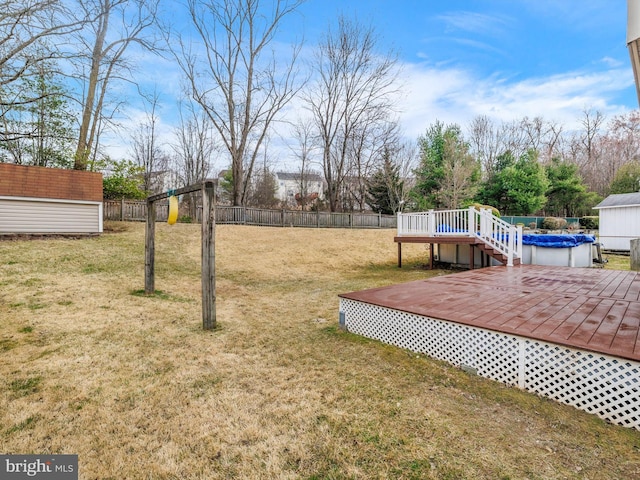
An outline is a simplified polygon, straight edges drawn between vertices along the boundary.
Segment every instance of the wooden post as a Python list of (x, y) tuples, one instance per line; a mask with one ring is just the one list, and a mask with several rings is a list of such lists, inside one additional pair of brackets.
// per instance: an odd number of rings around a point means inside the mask
[(123, 196), (121, 199), (121, 205), (120, 220), (123, 221), (124, 221), (125, 217), (125, 200)]
[(203, 216), (202, 221), (202, 307), (203, 330), (213, 330), (216, 326), (216, 305), (215, 282), (215, 224), (214, 185), (213, 181), (204, 181), (202, 188)]
[(430, 243), (430, 252), (429, 269), (432, 270), (433, 270), (434, 266), (434, 244), (432, 243)]
[(155, 290), (154, 266), (155, 250), (155, 245), (154, 241), (155, 235), (155, 226), (156, 218), (155, 205), (153, 200), (147, 199), (147, 214), (145, 240), (145, 295), (153, 294)]
[[(630, 240), (630, 271), (640, 271), (640, 239), (636, 238)], [(598, 256), (601, 257), (601, 254)]]
[(402, 268), (402, 243), (400, 242), (398, 242), (398, 268)]

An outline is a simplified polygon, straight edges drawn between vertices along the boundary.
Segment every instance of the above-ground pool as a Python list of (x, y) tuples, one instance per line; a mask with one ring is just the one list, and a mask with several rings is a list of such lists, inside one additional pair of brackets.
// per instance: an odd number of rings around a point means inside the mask
[[(521, 264), (528, 264), (554, 266), (589, 267), (593, 266), (593, 245), (595, 241), (595, 236), (586, 234), (523, 234), (523, 242)], [(438, 261), (455, 264), (469, 264), (469, 249), (467, 245), (439, 244), (437, 248), (437, 257)], [(476, 253), (474, 257), (474, 264), (479, 267), (481, 263), (480, 255)], [(497, 261), (492, 259), (491, 265), (501, 265)]]

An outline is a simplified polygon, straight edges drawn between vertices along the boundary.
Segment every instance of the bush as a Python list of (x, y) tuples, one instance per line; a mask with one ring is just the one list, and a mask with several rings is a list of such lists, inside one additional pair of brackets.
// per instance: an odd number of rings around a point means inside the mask
[(580, 219), (580, 223), (583, 228), (590, 230), (597, 230), (599, 227), (599, 217), (597, 216), (585, 216)]
[(567, 227), (567, 223), (566, 219), (562, 218), (554, 217), (545, 217), (542, 222), (542, 228), (549, 230), (556, 230), (563, 229)]

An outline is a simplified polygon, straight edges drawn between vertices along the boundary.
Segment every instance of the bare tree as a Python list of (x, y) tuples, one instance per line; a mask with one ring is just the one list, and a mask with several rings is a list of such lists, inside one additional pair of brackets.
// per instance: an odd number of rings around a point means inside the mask
[(146, 192), (157, 193), (164, 189), (165, 177), (168, 164), (168, 158), (159, 145), (157, 135), (157, 127), (159, 119), (157, 112), (158, 102), (158, 94), (155, 92), (148, 97), (143, 97), (148, 108), (145, 115), (146, 117), (144, 122), (140, 124), (138, 129), (132, 136), (132, 146), (134, 161), (142, 168), (143, 174), (143, 185)]
[(441, 187), (438, 195), (440, 202), (445, 208), (452, 209), (461, 208), (463, 201), (470, 200), (475, 194), (477, 190), (480, 177), (480, 163), (469, 153), (467, 144), (453, 135), (447, 135), (444, 137), (443, 158), (443, 177), (441, 183)]
[(68, 168), (73, 163), (72, 154), (73, 144), (75, 140), (75, 132), (73, 128), (75, 118), (68, 108), (67, 93), (61, 81), (55, 74), (52, 66), (43, 61), (29, 67), (37, 72), (37, 76), (33, 77), (29, 74), (23, 77), (21, 87), (25, 90), (21, 97), (29, 100), (24, 103), (13, 105), (0, 119), (5, 126), (5, 132), (17, 132), (17, 135), (4, 136), (0, 142), (0, 158), (3, 157), (17, 164), (27, 164), (41, 166), (52, 166), (60, 168)]
[[(180, 123), (175, 130), (176, 141), (172, 146), (175, 156), (180, 183), (184, 186), (190, 185), (204, 180), (210, 176), (212, 165), (212, 157), (216, 150), (216, 145), (212, 137), (212, 126), (208, 116), (204, 112), (190, 102), (181, 104), (180, 113)], [(189, 213), (192, 218), (196, 218), (196, 195), (188, 193), (185, 197), (189, 209)]]
[(59, 47), (68, 35), (81, 29), (87, 20), (86, 15), (76, 19), (71, 15), (67, 2), (59, 0), (0, 0), (0, 119), (0, 140), (7, 141), (30, 136), (34, 132), (15, 129), (11, 122), (7, 122), (7, 113), (16, 107), (23, 108), (47, 97), (50, 93), (25, 89), (25, 80), (42, 75), (44, 67), (48, 71), (53, 68), (57, 59), (62, 58), (65, 54)]
[(312, 169), (314, 150), (314, 127), (311, 120), (305, 120), (299, 119), (293, 126), (293, 138), (295, 142), (294, 146), (290, 147), (299, 162), (299, 168), (296, 174), (296, 179), (298, 186), (298, 191), (295, 196), (296, 204), (304, 210), (316, 198), (312, 198), (312, 193), (316, 193), (315, 197), (317, 198), (317, 192), (309, 192), (310, 177), (316, 173)]
[(284, 17), (292, 13), (303, 0), (275, 0), (268, 2), (257, 0), (212, 0), (208, 2), (188, 0), (189, 16), (198, 36), (199, 48), (196, 52), (180, 38), (174, 54), (187, 79), (193, 99), (199, 104), (210, 119), (222, 143), (229, 154), (232, 172), (232, 200), (234, 205), (241, 205), (245, 203), (255, 163), (271, 127), (280, 112), (298, 92), (300, 86), (297, 80), (296, 60), (301, 47), (294, 45), (290, 59), (286, 62), (279, 62), (275, 52), (269, 49)]
[(85, 51), (90, 53), (85, 56), (81, 56), (78, 76), (83, 83), (82, 113), (76, 150), (74, 168), (82, 170), (86, 169), (104, 122), (103, 110), (111, 82), (118, 78), (123, 79), (123, 70), (129, 70), (125, 60), (125, 53), (133, 43), (152, 50), (154, 46), (153, 40), (144, 36), (146, 31), (155, 23), (158, 0), (77, 0), (79, 9), (88, 17), (94, 18), (77, 38)]
[(393, 54), (380, 55), (376, 52), (377, 38), (373, 29), (341, 16), (338, 20), (337, 31), (330, 30), (317, 48), (314, 65), (317, 80), (306, 96), (307, 104), (315, 122), (319, 147), (322, 153), (322, 166), (327, 188), (327, 195), (331, 211), (336, 211), (340, 204), (340, 195), (345, 189), (345, 180), (351, 172), (351, 154), (356, 144), (363, 139), (362, 134), (375, 131), (371, 126), (387, 122), (392, 110), (392, 96), (396, 91), (395, 82), (397, 77), (396, 58)]
[(496, 126), (492, 120), (486, 115), (481, 115), (472, 119), (469, 129), (469, 143), (471, 152), (482, 165), (483, 173), (486, 178), (494, 174), (497, 157), (502, 154), (505, 148), (504, 140), (502, 134), (504, 130)]
[(399, 128), (397, 123), (381, 119), (377, 121), (364, 121), (355, 129), (352, 141), (349, 144), (349, 156), (351, 160), (350, 174), (352, 186), (350, 192), (353, 202), (349, 202), (351, 210), (357, 209), (361, 212), (365, 210), (368, 187), (367, 180), (375, 170), (381, 166), (389, 152), (395, 151), (398, 143)]
[(525, 116), (520, 122), (520, 127), (524, 135), (526, 144), (525, 145), (525, 150), (534, 149), (539, 153), (539, 158), (543, 163), (551, 160), (560, 151), (563, 127), (555, 123), (546, 121), (541, 117), (534, 117), (532, 120)]
[(597, 144), (596, 140), (605, 119), (604, 115), (598, 111), (593, 112), (593, 111), (586, 109), (583, 112), (583, 117), (581, 121), (583, 128), (582, 134), (580, 140), (583, 147), (584, 157), (584, 162), (590, 163), (597, 157)]
[(584, 109), (581, 121), (582, 129), (571, 136), (567, 149), (566, 158), (578, 165), (580, 174), (590, 189), (601, 195), (605, 195), (613, 175), (606, 175), (603, 166), (604, 159), (603, 154), (608, 150), (613, 154), (615, 143), (603, 137), (601, 130), (604, 125), (605, 118), (601, 112)]
[(620, 168), (640, 158), (640, 113), (636, 111), (615, 117), (609, 123), (606, 130), (600, 133), (592, 140), (593, 152), (591, 161), (583, 166), (581, 170), (587, 184), (595, 191), (603, 196), (609, 193), (611, 184)]

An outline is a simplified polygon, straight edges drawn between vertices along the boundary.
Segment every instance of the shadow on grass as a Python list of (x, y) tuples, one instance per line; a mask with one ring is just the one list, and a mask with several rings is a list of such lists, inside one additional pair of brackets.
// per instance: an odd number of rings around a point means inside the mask
[(155, 290), (152, 294), (147, 294), (144, 289), (139, 289), (129, 292), (133, 296), (148, 298), (153, 298), (157, 299), (177, 302), (188, 303), (194, 303), (195, 300), (188, 298), (170, 294), (165, 292), (161, 290)]

